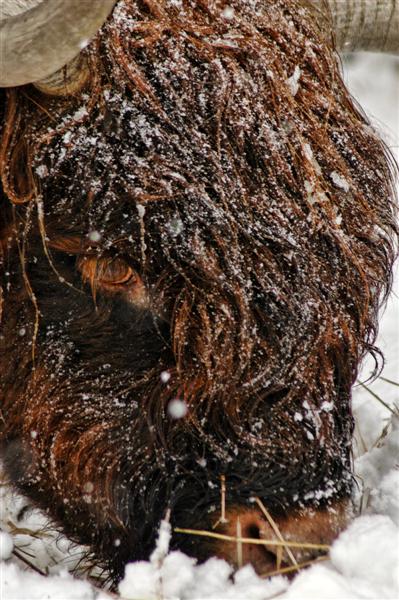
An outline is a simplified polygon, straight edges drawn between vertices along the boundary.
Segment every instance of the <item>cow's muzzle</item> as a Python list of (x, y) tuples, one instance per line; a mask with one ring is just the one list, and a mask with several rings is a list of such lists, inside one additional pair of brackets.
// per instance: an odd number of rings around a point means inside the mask
[[(216, 554), (237, 567), (251, 563), (259, 575), (270, 575), (280, 571), (295, 574), (303, 566), (324, 555), (328, 555), (330, 545), (351, 519), (351, 503), (347, 500), (340, 500), (327, 507), (319, 509), (296, 509), (286, 515), (274, 516), (270, 515), (265, 507), (256, 505), (252, 508), (233, 508), (226, 513), (226, 523), (218, 525), (217, 531), (233, 539), (217, 541)], [(253, 542), (248, 544), (248, 538), (252, 538)]]

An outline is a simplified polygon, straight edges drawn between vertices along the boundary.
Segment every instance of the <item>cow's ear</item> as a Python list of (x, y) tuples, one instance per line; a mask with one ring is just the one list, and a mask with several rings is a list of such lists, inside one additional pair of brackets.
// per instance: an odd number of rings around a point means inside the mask
[(79, 0), (47, 0), (23, 2), (19, 0), (2, 0), (0, 12), (0, 54), (2, 58), (2, 69), (0, 77), (0, 87), (13, 87), (41, 81), (41, 87), (57, 95), (65, 91), (65, 74), (62, 69), (68, 64), (69, 80), (66, 85), (71, 85), (76, 76), (79, 80), (81, 67), (80, 61), (73, 61), (79, 56), (80, 50), (97, 32), (113, 10), (116, 0), (101, 0), (101, 2), (90, 2)]

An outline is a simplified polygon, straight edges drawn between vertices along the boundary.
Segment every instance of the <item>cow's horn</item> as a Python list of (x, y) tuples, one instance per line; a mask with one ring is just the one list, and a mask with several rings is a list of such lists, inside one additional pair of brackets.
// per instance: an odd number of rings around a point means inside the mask
[[(92, 0), (2, 0), (0, 7), (0, 87), (16, 86), (37, 81), (37, 86), (49, 92), (58, 93), (60, 87), (64, 92), (72, 88), (83, 77), (81, 61), (77, 58), (82, 47), (100, 28), (113, 8), (116, 0), (96, 0), (94, 7)], [(368, 50), (399, 54), (399, 1), (393, 0), (310, 0), (322, 11), (328, 6), (331, 12), (334, 24), (338, 48), (343, 51)], [(70, 63), (68, 70), (61, 68)], [(63, 73), (56, 74), (61, 69)]]
[[(18, 86), (29, 83), (36, 83), (38, 87), (49, 93), (69, 92), (82, 78), (82, 62), (79, 58), (80, 51), (103, 24), (112, 10), (116, 0), (0, 0), (0, 87)], [(67, 64), (69, 69), (63, 69)]]
[(329, 9), (332, 17), (338, 49), (343, 52), (366, 51), (383, 52), (399, 55), (399, 0), (310, 0), (314, 5), (323, 12)]

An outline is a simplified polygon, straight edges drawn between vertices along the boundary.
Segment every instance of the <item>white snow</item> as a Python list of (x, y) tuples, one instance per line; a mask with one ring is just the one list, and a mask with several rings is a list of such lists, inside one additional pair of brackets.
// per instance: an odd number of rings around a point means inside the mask
[(64, 570), (61, 574), (45, 577), (32, 571), (23, 571), (16, 564), (10, 563), (2, 563), (1, 568), (1, 586), (0, 597), (4, 600), (110, 600), (110, 596), (100, 590), (96, 590), (87, 582), (74, 578)]
[(171, 375), (168, 371), (164, 371), (160, 373), (160, 378), (162, 382), (162, 383), (166, 383), (170, 380), (171, 376)]
[[(374, 598), (380, 597), (385, 598), (393, 597), (394, 590), (398, 583), (398, 546), (399, 542), (398, 529), (389, 517), (381, 515), (364, 516), (358, 517), (340, 537), (334, 545), (330, 553), (332, 565), (348, 580), (352, 583), (359, 582), (359, 588), (369, 592), (367, 597)], [(384, 569), (381, 569), (381, 557), (384, 557)]]
[(83, 38), (79, 43), (79, 49), (82, 50), (87, 47), (87, 46), (90, 42), (90, 39), (86, 38)]
[(0, 560), (4, 561), (9, 559), (11, 557), (14, 546), (13, 539), (11, 535), (5, 532), (0, 531)]
[(330, 176), (333, 182), (337, 187), (342, 189), (346, 192), (348, 192), (350, 188), (348, 181), (345, 178), (335, 171), (331, 172)]
[(81, 107), (75, 112), (72, 118), (73, 121), (78, 121), (82, 119), (89, 114), (86, 108), (85, 107)]
[(92, 230), (94, 231), (89, 232), (88, 237), (92, 242), (99, 242), (101, 239), (101, 233), (96, 230)]
[[(180, 553), (172, 553), (168, 554), (172, 532), (170, 524), (167, 520), (162, 520), (155, 549), (152, 554), (149, 562), (141, 561), (129, 564), (126, 568), (125, 577), (119, 586), (119, 592), (122, 597), (128, 600), (135, 600), (138, 598), (142, 598), (146, 600), (158, 600), (164, 597), (168, 597), (172, 598), (177, 597), (174, 591), (184, 583), (184, 566), (180, 565), (181, 561), (173, 561), (174, 555), (178, 554), (183, 557), (183, 562), (194, 562), (186, 556)], [(182, 577), (176, 578), (175, 574), (181, 570)], [(169, 568), (172, 562), (172, 569)]]
[(154, 583), (155, 569), (151, 563), (138, 562), (127, 566), (125, 578), (118, 588), (122, 597), (131, 600), (143, 599), (148, 600), (157, 600), (161, 598), (171, 600), (200, 600), (204, 599), (222, 600), (264, 600), (282, 592), (288, 587), (288, 583), (281, 577), (276, 577), (269, 581), (263, 580), (256, 576), (252, 567), (246, 566), (234, 574), (232, 568), (224, 561), (213, 557), (203, 565), (195, 566), (195, 561), (178, 551), (169, 554), (165, 559), (160, 571), (162, 587), (158, 596)]
[(298, 65), (296, 65), (294, 71), (294, 73), (288, 78), (286, 82), (290, 90), (291, 94), (295, 97), (299, 89), (299, 80), (301, 75), (301, 71)]
[(41, 178), (47, 177), (49, 173), (48, 168), (44, 165), (38, 165), (35, 170), (37, 175)]
[(176, 237), (183, 231), (184, 227), (182, 220), (178, 217), (171, 219), (169, 223), (168, 224), (168, 229), (172, 236)]
[(185, 402), (179, 399), (174, 399), (169, 402), (167, 409), (168, 415), (174, 419), (179, 419), (184, 417), (187, 413), (187, 406)]
[(227, 20), (232, 20), (234, 17), (235, 13), (234, 8), (230, 6), (226, 6), (223, 10), (222, 13), (222, 17)]
[(137, 204), (137, 211), (138, 213), (140, 218), (143, 218), (145, 214), (145, 206), (141, 205), (142, 204)]
[[(356, 422), (354, 450), (359, 487), (356, 500), (361, 513), (333, 545), (329, 560), (300, 573), (292, 582), (280, 575), (268, 580), (260, 579), (249, 565), (235, 573), (225, 561), (213, 558), (198, 567), (192, 559), (179, 552), (168, 553), (170, 530), (167, 521), (163, 522), (158, 545), (149, 562), (139, 562), (128, 565), (118, 591), (124, 598), (133, 600), (207, 600), (266, 600), (270, 598), (305, 600), (337, 600), (399, 598), (399, 474), (398, 467), (399, 445), (399, 420), (364, 387), (358, 386), (354, 391), (353, 409)], [(91, 583), (72, 577), (67, 571), (77, 566), (82, 551), (46, 527), (46, 518), (38, 511), (28, 508), (21, 517), (26, 501), (13, 493), (4, 483), (0, 489), (0, 556), (4, 560), (0, 564), (0, 597), (4, 600), (103, 600), (111, 597), (107, 592), (94, 588)], [(398, 94), (398, 63), (392, 59), (365, 55), (356, 59), (348, 70), (354, 93), (368, 113), (385, 122), (381, 128), (390, 145), (397, 148), (399, 135)], [(382, 319), (379, 343), (387, 359), (383, 375), (387, 380), (398, 381), (399, 331), (398, 296), (393, 294)], [(399, 387), (380, 378), (368, 387), (390, 406), (399, 405)], [(46, 578), (29, 568), (12, 552), (13, 547), (39, 569), (50, 574)], [(367, 379), (372, 364), (366, 361), (360, 381)], [(298, 83), (300, 73), (294, 73), (292, 84)], [(336, 178), (335, 184), (344, 189), (344, 183)], [(35, 538), (28, 530), (40, 532)]]

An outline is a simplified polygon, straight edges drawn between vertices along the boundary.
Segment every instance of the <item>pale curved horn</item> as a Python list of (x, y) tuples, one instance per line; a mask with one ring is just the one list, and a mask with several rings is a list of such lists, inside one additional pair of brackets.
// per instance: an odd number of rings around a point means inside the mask
[(399, 55), (399, 0), (310, 0), (320, 11), (325, 12), (327, 7), (331, 13), (338, 50), (343, 52), (365, 51), (382, 52)]
[(0, 87), (11, 87), (39, 81), (49, 77), (75, 58), (82, 48), (103, 24), (112, 10), (116, 0), (1, 0), (0, 23)]

